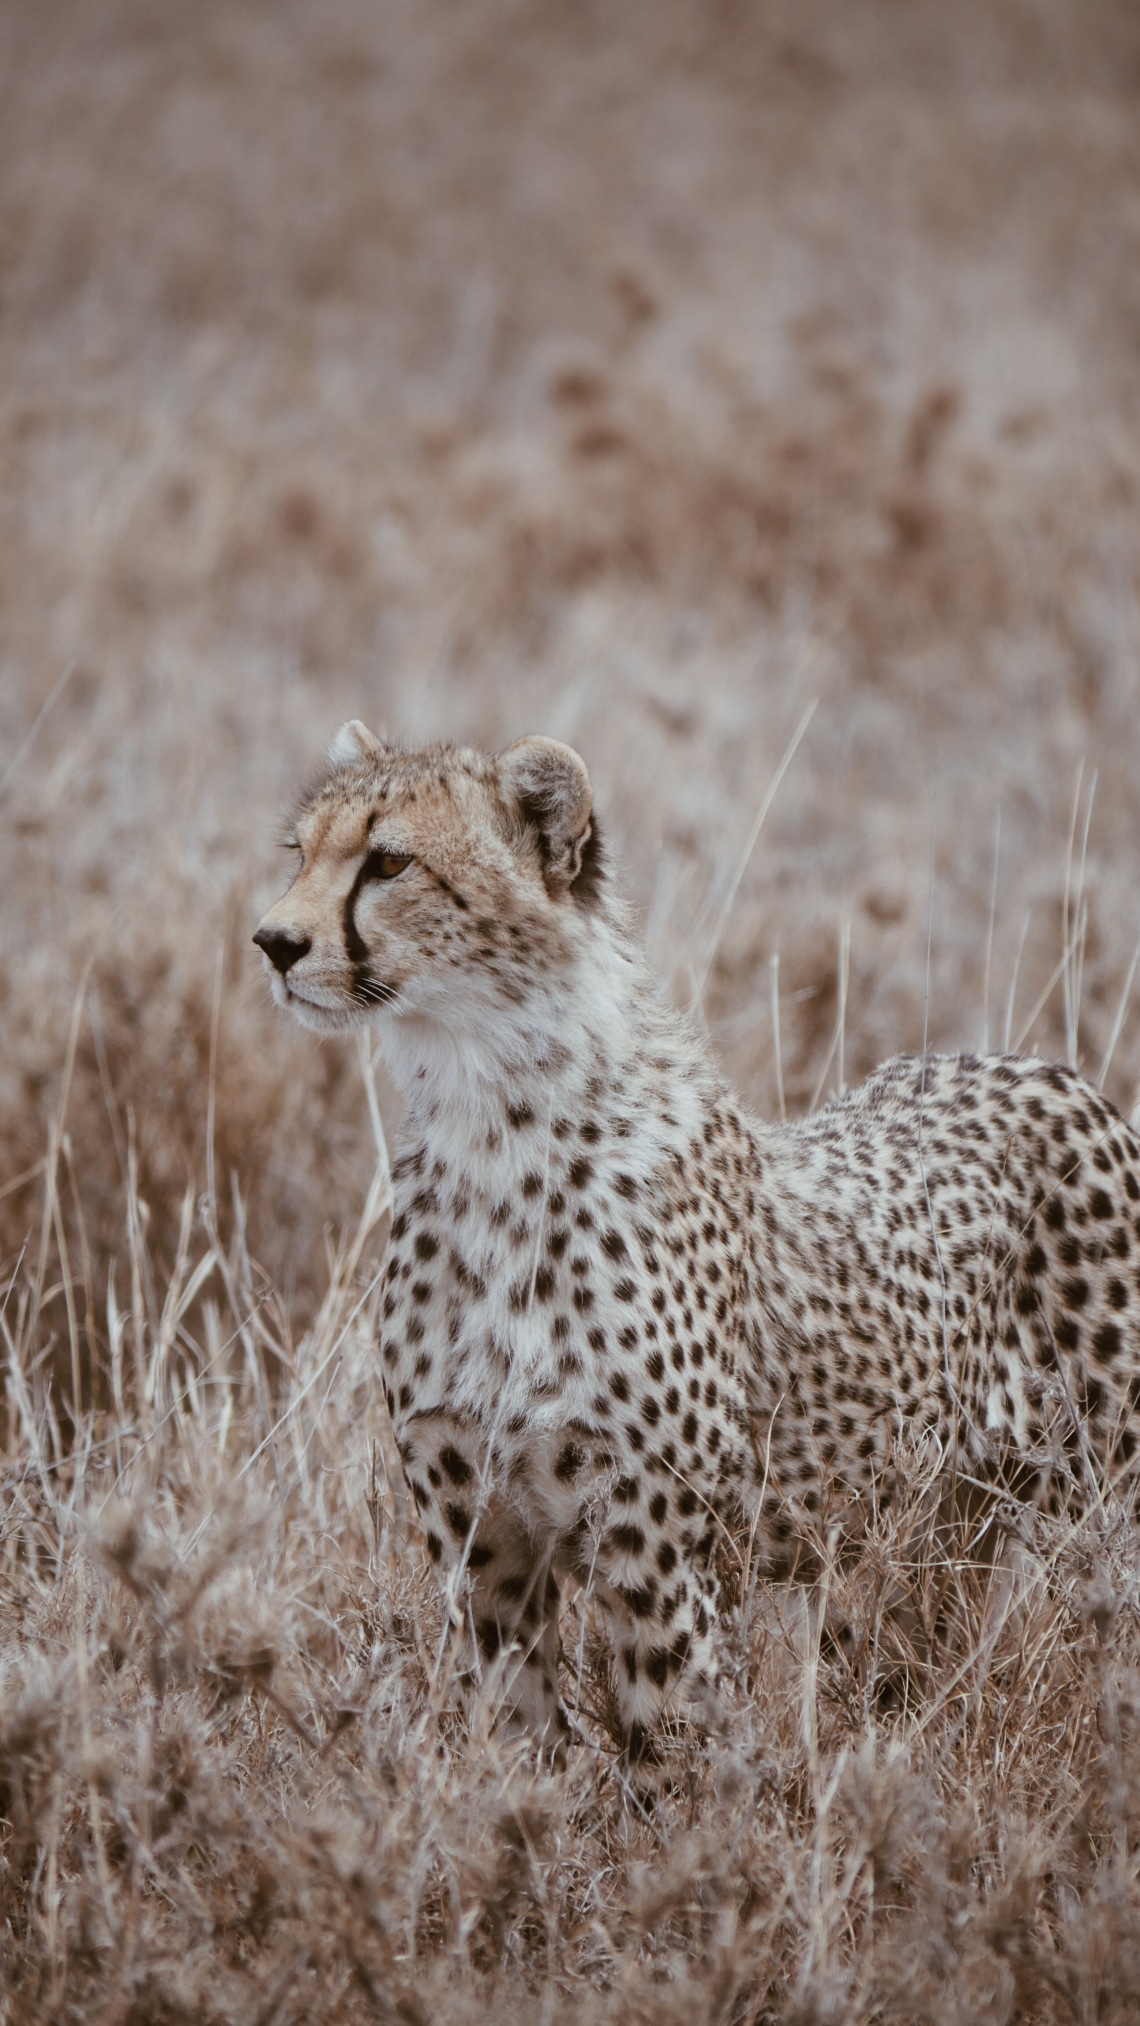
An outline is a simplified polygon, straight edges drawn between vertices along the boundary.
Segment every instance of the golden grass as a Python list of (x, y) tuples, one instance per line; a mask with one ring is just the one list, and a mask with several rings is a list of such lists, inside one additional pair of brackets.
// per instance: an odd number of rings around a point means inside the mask
[[(7, 1389), (0, 1429), (0, 2022), (367, 2021), (1131, 2021), (1140, 2011), (1140, 1693), (1134, 1536), (1115, 1510), (1070, 1531), (1003, 1512), (997, 1560), (931, 1540), (925, 1460), (912, 1458), (913, 1500), (810, 1593), (765, 1594), (739, 1570), (722, 1640), (733, 1711), (723, 1739), (673, 1739), (674, 1791), (647, 1820), (626, 1789), (612, 1741), (607, 1649), (586, 1598), (567, 1612), (564, 1684), (584, 1737), (562, 1776), (453, 1713), (454, 1626), (423, 1563), (376, 1390), (372, 1308), (386, 1225), (381, 1121), (397, 1124), (382, 1065), (290, 1033), (271, 1013), (247, 937), (279, 878), (272, 838), (282, 805), (342, 717), (361, 714), (406, 739), (555, 733), (582, 748), (653, 959), (757, 1109), (800, 1111), (896, 1048), (1011, 1042), (1078, 1061), (1128, 1110), (1140, 1087), (1137, 701), (1140, 511), (1140, 39), (1134, 7), (1109, 0), (858, 0), (627, 0), (611, 11), (521, 1), (207, 0), (190, 10), (53, 0), (0, 19), (0, 1341)], [(811, 700), (818, 706), (749, 853), (769, 786)]]
[[(156, 1269), (133, 1188), (118, 1266), (104, 1296), (67, 1264), (55, 1158), (48, 1156), (43, 1247), (13, 1277), (2, 1316), (9, 1414), (3, 1468), (0, 1902), (7, 1936), (0, 1985), (8, 2020), (527, 2020), (1130, 2020), (1140, 1999), (1136, 1841), (1140, 1826), (1140, 1642), (1135, 1619), (1135, 1535), (1128, 1515), (1110, 1506), (1073, 1528), (1009, 1509), (988, 1522), (1003, 1545), (987, 1556), (977, 1515), (949, 1537), (931, 1533), (932, 1458), (909, 1458), (912, 1495), (843, 1565), (829, 1561), (812, 1591), (767, 1594), (740, 1564), (722, 1634), (730, 1719), (707, 1745), (682, 1733), (667, 1746), (670, 1791), (650, 1816), (629, 1788), (614, 1742), (609, 1651), (587, 1595), (574, 1600), (564, 1624), (564, 1689), (582, 1735), (566, 1773), (552, 1775), (496, 1733), (491, 1690), (467, 1725), (453, 1711), (463, 1609), (442, 1601), (407, 1509), (375, 1395), (376, 1265), (388, 1192), (383, 1159), (357, 1228), (337, 1246), (317, 1316), (297, 1341), (240, 1235), (221, 1239), (213, 1193), (188, 1203), (173, 1272)], [(97, 1363), (105, 1399), (75, 1411), (73, 1386), (51, 1386), (52, 1340), (44, 1325), (57, 1276), (66, 1284), (71, 1370), (83, 1395)]]

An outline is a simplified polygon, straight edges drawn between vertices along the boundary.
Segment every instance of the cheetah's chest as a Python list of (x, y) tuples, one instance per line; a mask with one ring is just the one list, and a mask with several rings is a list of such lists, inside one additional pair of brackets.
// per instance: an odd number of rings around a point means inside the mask
[[(490, 1429), (542, 1431), (583, 1424), (666, 1450), (679, 1467), (713, 1462), (735, 1445), (742, 1423), (736, 1342), (741, 1330), (739, 1235), (723, 1203), (694, 1184), (693, 1142), (675, 1132), (676, 1145), (662, 1147), (659, 1129), (644, 1146), (561, 1143), (554, 1137), (521, 1176), (432, 1170), (426, 1146), (412, 1159), (399, 1187), (381, 1324), (385, 1381), (395, 1420), (442, 1411), (466, 1417)], [(721, 1429), (711, 1448), (703, 1448), (698, 1434), (715, 1421)]]
[(605, 1252), (583, 1189), (570, 1182), (572, 1163), (554, 1160), (541, 1172), (540, 1187), (527, 1186), (528, 1179), (462, 1176), (449, 1186), (408, 1187), (398, 1193), (383, 1310), (383, 1356), (398, 1415), (446, 1410), (503, 1427), (518, 1417), (549, 1427), (583, 1415), (596, 1388), (596, 1363), (604, 1342), (597, 1321), (609, 1292)]

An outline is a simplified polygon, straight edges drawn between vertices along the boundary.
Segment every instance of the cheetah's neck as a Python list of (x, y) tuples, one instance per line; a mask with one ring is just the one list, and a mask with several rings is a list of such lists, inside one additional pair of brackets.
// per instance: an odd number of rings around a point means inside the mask
[[(459, 1035), (393, 1022), (390, 1060), (408, 1095), (395, 1170), (395, 1231), (434, 1260), (446, 1232), (447, 1269), (405, 1284), (410, 1305), (438, 1300), (447, 1348), (419, 1383), (419, 1399), (480, 1420), (492, 1409), (496, 1427), (521, 1415), (536, 1427), (586, 1415), (597, 1382), (584, 1344), (593, 1294), (588, 1278), (600, 1228), (626, 1227), (631, 1251), (643, 1185), (665, 1170), (678, 1173), (705, 1125), (719, 1086), (700, 1045), (661, 1004), (632, 948), (598, 938), (560, 977), (558, 994), (532, 989), (522, 1004), (490, 1023), (474, 1015)], [(557, 1317), (550, 1306), (555, 1268), (565, 1256), (565, 1311)], [(426, 1308), (410, 1322), (425, 1329)]]
[(535, 1137), (512, 1127), (514, 1121), (536, 1128), (540, 1141), (557, 1135), (558, 1122), (572, 1121), (575, 1130), (621, 1113), (637, 1141), (664, 1139), (672, 1144), (696, 1131), (716, 1078), (700, 1043), (660, 1001), (639, 952), (604, 918), (596, 922), (554, 984), (532, 981), (519, 1006), (452, 1000), (447, 1022), (388, 1016), (383, 1029), (384, 1060), (407, 1102), (400, 1144), (424, 1146), (483, 1188), (512, 1191), (534, 1164)]

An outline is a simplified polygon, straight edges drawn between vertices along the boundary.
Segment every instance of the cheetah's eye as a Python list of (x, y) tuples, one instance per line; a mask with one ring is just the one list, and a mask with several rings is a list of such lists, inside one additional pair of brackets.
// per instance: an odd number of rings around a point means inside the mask
[(403, 873), (412, 860), (411, 855), (378, 850), (370, 853), (364, 868), (366, 879), (388, 880), (393, 879)]

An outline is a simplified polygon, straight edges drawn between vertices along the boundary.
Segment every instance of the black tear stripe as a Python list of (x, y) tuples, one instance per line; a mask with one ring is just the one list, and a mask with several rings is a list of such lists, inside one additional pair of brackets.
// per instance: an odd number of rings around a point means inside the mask
[[(343, 922), (346, 952), (353, 969), (353, 997), (372, 1003), (383, 1003), (398, 997), (396, 990), (375, 977), (368, 967), (369, 951), (356, 925), (355, 908), (360, 891), (367, 883), (387, 882), (388, 878), (380, 869), (380, 861), (386, 854), (372, 850), (360, 867), (344, 903)], [(467, 912), (470, 904), (444, 876), (435, 872), (420, 861), (422, 867), (460, 911)]]
[(355, 906), (361, 889), (367, 884), (380, 881), (384, 877), (379, 870), (380, 852), (369, 853), (360, 867), (344, 903), (343, 926), (346, 952), (353, 970), (353, 998), (371, 1004), (385, 1003), (397, 997), (396, 989), (374, 976), (369, 967), (369, 952), (355, 922)]

